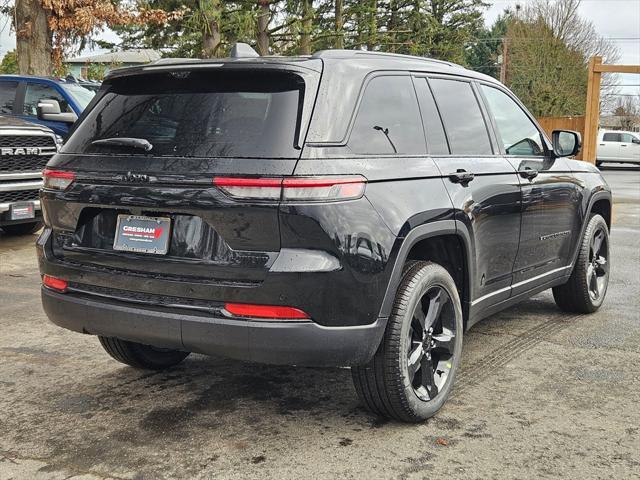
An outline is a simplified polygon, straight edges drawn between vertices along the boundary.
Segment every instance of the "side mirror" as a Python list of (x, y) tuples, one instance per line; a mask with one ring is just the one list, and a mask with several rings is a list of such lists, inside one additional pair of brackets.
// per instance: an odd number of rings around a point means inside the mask
[(634, 137), (633, 139), (632, 137), (632, 143), (636, 144), (640, 144), (640, 139)]
[(68, 123), (74, 123), (78, 118), (76, 114), (72, 112), (62, 112), (58, 100), (47, 99), (39, 102), (37, 106), (37, 115), (38, 119), (49, 121), (56, 121)]
[(574, 156), (581, 150), (581, 136), (578, 132), (567, 130), (554, 130), (552, 134), (553, 152), (556, 157), (567, 157)]

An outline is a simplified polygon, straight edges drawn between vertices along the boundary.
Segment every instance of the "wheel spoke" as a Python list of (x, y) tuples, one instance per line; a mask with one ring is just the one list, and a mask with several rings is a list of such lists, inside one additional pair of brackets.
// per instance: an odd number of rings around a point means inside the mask
[(599, 294), (596, 271), (592, 264), (588, 266), (587, 273), (587, 277), (588, 287), (595, 297), (597, 298)]
[(455, 335), (448, 333), (441, 333), (443, 334), (433, 335), (432, 339), (434, 343), (433, 349), (440, 350), (444, 351), (450, 354), (452, 354), (454, 350), (454, 345)]
[(417, 304), (413, 314), (413, 318), (416, 319), (420, 327), (420, 334), (425, 328), (425, 315), (424, 308), (421, 299)]
[(423, 359), (424, 353), (423, 347), (421, 342), (416, 344), (415, 348), (410, 352), (408, 360), (408, 369), (409, 379), (413, 380), (414, 377), (421, 364), (421, 360)]
[(438, 388), (435, 383), (433, 365), (431, 359), (426, 356), (424, 356), (421, 362), (421, 382), (427, 391), (430, 399), (434, 399), (438, 393)]
[(443, 294), (443, 290), (438, 289), (436, 294), (432, 297), (429, 298), (429, 304), (425, 321), (425, 328), (432, 326), (439, 317), (441, 312), (444, 305), (448, 300), (448, 295), (446, 298)]
[(604, 237), (604, 233), (600, 230), (598, 230), (594, 236), (592, 246), (593, 253), (593, 257), (596, 258), (599, 256), (599, 253), (603, 243)]

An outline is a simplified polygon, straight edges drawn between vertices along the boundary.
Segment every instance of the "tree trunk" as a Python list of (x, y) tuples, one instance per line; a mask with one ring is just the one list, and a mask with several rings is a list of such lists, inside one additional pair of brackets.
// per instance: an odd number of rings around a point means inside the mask
[(368, 51), (373, 51), (377, 45), (377, 0), (371, 0), (369, 3), (368, 13), (369, 17), (368, 26), (368, 36), (366, 44)]
[(340, 49), (344, 49), (344, 38), (343, 25), (344, 21), (343, 16), (343, 0), (335, 0), (335, 34), (336, 32), (335, 41), (335, 48)]
[(44, 76), (51, 75), (53, 71), (52, 50), (52, 34), (47, 23), (47, 13), (43, 7), (40, 0), (16, 0), (15, 10), (16, 47), (19, 73), (24, 74)]
[(213, 58), (217, 56), (217, 51), (219, 46), (221, 42), (221, 36), (218, 24), (218, 22), (212, 19), (209, 23), (208, 28), (204, 33), (202, 43), (203, 41), (203, 54), (204, 58)]
[(269, 55), (269, 35), (268, 26), (270, 19), (270, 8), (269, 10), (270, 0), (259, 0), (258, 3), (259, 11), (258, 9), (257, 26), (257, 43), (258, 53), (262, 56)]
[(300, 41), (300, 53), (303, 55), (311, 55), (311, 35), (313, 15), (313, 8), (311, 4), (311, 0), (303, 0), (302, 5), (302, 31)]

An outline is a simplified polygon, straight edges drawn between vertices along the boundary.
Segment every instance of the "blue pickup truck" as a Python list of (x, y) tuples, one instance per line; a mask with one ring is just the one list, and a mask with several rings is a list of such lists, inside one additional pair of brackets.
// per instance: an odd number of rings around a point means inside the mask
[[(71, 126), (94, 96), (95, 92), (76, 83), (50, 78), (25, 75), (0, 75), (0, 115), (17, 117), (30, 122), (46, 126), (62, 137), (66, 136)], [(48, 106), (42, 108), (43, 103)]]

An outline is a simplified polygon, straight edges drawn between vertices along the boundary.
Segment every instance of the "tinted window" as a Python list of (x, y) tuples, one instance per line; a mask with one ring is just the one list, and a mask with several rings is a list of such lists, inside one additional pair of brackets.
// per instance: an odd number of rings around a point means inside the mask
[(113, 80), (108, 91), (92, 109), (64, 147), (64, 152), (147, 154), (143, 151), (110, 145), (91, 145), (93, 140), (117, 137), (130, 137), (147, 139), (153, 146), (149, 156), (298, 158), (300, 152), (294, 146), (298, 124), (298, 107), (303, 90), (303, 81), (299, 76), (291, 74), (259, 73), (246, 74), (229, 72), (194, 71), (188, 72), (151, 74)]
[(427, 83), (426, 79), (417, 79), (416, 84), (416, 92), (417, 92), (426, 134), (428, 152), (433, 155), (444, 155), (449, 154), (449, 149), (446, 137), (440, 116), (434, 101), (433, 96)]
[(616, 133), (605, 133), (603, 137), (603, 141), (608, 142), (620, 142), (621, 138), (620, 134)]
[(493, 154), (486, 126), (478, 103), (470, 83), (461, 81), (438, 79), (430, 79), (430, 83), (441, 115), (444, 123), (452, 154), (487, 155)]
[(37, 105), (42, 100), (57, 100), (60, 106), (61, 112), (72, 112), (72, 110), (65, 99), (57, 90), (50, 86), (42, 84), (28, 83), (26, 89), (23, 110), (23, 114), (36, 117), (37, 115)]
[(412, 80), (409, 76), (387, 76), (373, 78), (367, 85), (359, 107), (348, 145), (353, 152), (363, 154), (422, 154), (426, 152), (424, 135)]
[(482, 89), (488, 104), (488, 108), (496, 123), (498, 135), (501, 140), (507, 155), (532, 156), (544, 156), (544, 151), (541, 134), (535, 125), (517, 103), (506, 94), (498, 89), (484, 85), (481, 85)]
[(0, 81), (0, 113), (6, 114), (10, 114), (13, 112), (13, 108), (16, 90), (19, 82), (14, 82)]

